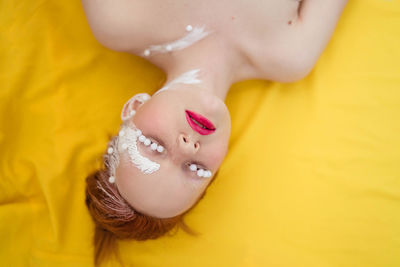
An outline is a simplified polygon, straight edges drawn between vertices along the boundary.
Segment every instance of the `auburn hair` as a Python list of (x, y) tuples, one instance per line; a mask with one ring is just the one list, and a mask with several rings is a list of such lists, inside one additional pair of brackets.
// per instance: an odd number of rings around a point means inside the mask
[[(120, 264), (123, 266), (118, 249), (116, 240), (121, 239), (131, 239), (141, 241), (149, 239), (155, 239), (164, 235), (175, 229), (171, 235), (175, 235), (179, 227), (187, 233), (197, 237), (199, 233), (188, 227), (182, 218), (205, 196), (206, 189), (192, 207), (183, 213), (174, 217), (168, 218), (157, 218), (143, 214), (135, 210), (120, 194), (116, 186), (108, 182), (109, 172), (106, 167), (89, 175), (86, 179), (86, 190), (85, 188), (86, 197), (85, 201), (90, 214), (95, 224), (94, 243), (94, 265), (99, 266), (106, 259), (113, 254)], [(214, 177), (210, 184), (214, 181)]]

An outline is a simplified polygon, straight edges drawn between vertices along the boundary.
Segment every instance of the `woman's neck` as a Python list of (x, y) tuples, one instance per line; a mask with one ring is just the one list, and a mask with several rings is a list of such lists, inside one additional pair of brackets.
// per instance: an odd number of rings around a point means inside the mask
[(190, 47), (179, 51), (175, 51), (170, 54), (158, 55), (154, 62), (166, 72), (167, 76), (167, 80), (165, 84), (167, 84), (189, 70), (200, 69), (197, 77), (202, 83), (191, 85), (209, 91), (224, 101), (229, 90), (232, 84), (241, 78), (241, 72), (245, 64), (243, 59), (235, 48), (223, 42), (217, 36), (209, 35), (206, 39), (199, 42)]

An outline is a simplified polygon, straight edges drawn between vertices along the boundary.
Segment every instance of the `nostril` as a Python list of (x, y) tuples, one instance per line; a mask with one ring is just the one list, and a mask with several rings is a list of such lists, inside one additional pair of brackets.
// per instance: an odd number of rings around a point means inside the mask
[(199, 148), (199, 144), (197, 143), (195, 143), (194, 146), (195, 149), (198, 149)]
[(186, 137), (182, 136), (184, 137), (182, 137), (184, 142), (187, 143), (187, 141)]

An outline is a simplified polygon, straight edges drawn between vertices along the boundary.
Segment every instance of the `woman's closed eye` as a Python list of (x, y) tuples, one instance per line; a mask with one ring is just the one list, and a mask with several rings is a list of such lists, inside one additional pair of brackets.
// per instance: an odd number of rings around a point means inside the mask
[(139, 140), (140, 146), (141, 146), (147, 151), (153, 154), (158, 155), (162, 155), (166, 154), (167, 151), (165, 147), (162, 142), (151, 136), (146, 136), (142, 135), (143, 136), (140, 136), (138, 142)]
[(205, 165), (196, 161), (188, 161), (190, 162), (186, 162), (183, 167), (185, 172), (189, 172), (191, 176), (193, 176), (197, 178), (210, 178), (212, 174), (211, 173)]

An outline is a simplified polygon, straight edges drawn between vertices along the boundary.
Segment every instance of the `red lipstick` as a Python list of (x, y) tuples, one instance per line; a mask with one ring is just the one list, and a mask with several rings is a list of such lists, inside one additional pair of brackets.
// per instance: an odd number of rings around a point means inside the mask
[(186, 118), (189, 125), (192, 129), (202, 135), (208, 135), (213, 133), (216, 129), (210, 120), (209, 120), (201, 115), (194, 112), (193, 111), (185, 110), (186, 114)]

